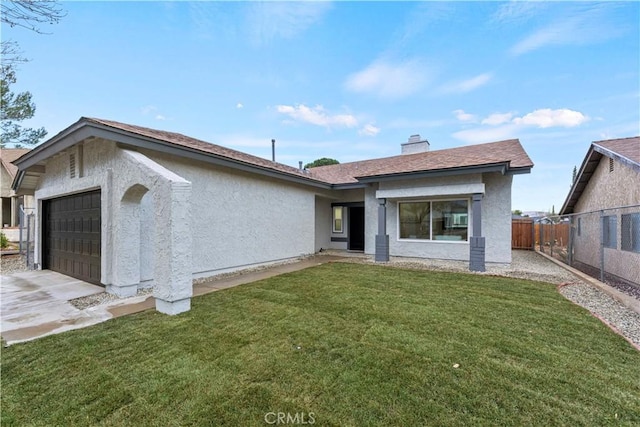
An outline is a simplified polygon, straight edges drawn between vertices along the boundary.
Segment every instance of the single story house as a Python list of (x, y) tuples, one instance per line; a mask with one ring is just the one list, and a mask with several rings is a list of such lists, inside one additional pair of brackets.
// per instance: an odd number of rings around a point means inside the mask
[(600, 268), (603, 262), (606, 273), (625, 281), (640, 284), (640, 136), (626, 138), (597, 141), (590, 145), (576, 178), (560, 212), (561, 215), (570, 215), (572, 226), (571, 245), (569, 261), (575, 266), (586, 271)]
[(7, 237), (9, 241), (19, 241), (20, 206), (29, 211), (33, 206), (33, 196), (27, 196), (17, 195), (11, 186), (12, 182), (16, 175), (18, 168), (12, 163), (30, 150), (18, 148), (2, 148), (0, 151), (0, 172), (1, 176), (0, 187), (1, 202), (0, 223), (3, 232)]
[(107, 291), (121, 296), (134, 295), (139, 287), (153, 286), (157, 310), (172, 315), (189, 309), (193, 279), (310, 255), (326, 248), (363, 251), (382, 263), (393, 256), (468, 260), (471, 270), (484, 270), (486, 263), (511, 263), (511, 189), (513, 174), (529, 173), (533, 164), (517, 139), (429, 152), (429, 143), (416, 136), (402, 146), (404, 154), (392, 157), (306, 169), (293, 167), (178, 134), (94, 118), (83, 118), (14, 162), (20, 168), (12, 184), (16, 193), (35, 195), (37, 215), (35, 257), (37, 268), (50, 269), (106, 286)]

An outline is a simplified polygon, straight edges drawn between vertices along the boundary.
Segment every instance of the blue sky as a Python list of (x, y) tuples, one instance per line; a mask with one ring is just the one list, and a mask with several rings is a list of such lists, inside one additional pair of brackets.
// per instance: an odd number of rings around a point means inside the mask
[(293, 166), (330, 156), (344, 162), (399, 154), (401, 145), (413, 133), (429, 139), (433, 150), (518, 137), (535, 164), (532, 174), (514, 177), (512, 208), (524, 210), (559, 210), (569, 190), (573, 166), (579, 167), (591, 141), (640, 135), (640, 2), (227, 2), (61, 2), (68, 15), (58, 24), (42, 28), (51, 34), (41, 35), (19, 28), (2, 28), (2, 40), (15, 40), (31, 61), (20, 66), (14, 90), (31, 90), (38, 111), (26, 125), (46, 128), (51, 137), (85, 115), (182, 133), (270, 159), (272, 138), (277, 139), (277, 160)]

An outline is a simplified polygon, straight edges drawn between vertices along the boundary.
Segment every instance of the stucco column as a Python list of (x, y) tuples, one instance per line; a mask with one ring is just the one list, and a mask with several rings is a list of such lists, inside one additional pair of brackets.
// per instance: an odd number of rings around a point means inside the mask
[(155, 279), (154, 296), (156, 300), (156, 310), (166, 314), (177, 314), (189, 310), (192, 293), (192, 245), (190, 208), (191, 194), (191, 184), (187, 182), (167, 182), (154, 193), (156, 223), (154, 275)]
[(386, 198), (382, 198), (377, 200), (379, 204), (378, 209), (378, 234), (376, 235), (375, 248), (375, 262), (389, 262), (389, 237), (386, 231)]
[(472, 195), (472, 235), (470, 238), (470, 256), (469, 267), (470, 271), (477, 271), (482, 272), (486, 270), (485, 265), (485, 237), (482, 236), (482, 200), (483, 196), (480, 192)]
[(12, 196), (11, 199), (11, 203), (10, 226), (14, 228), (17, 224), (16, 212), (17, 210), (17, 203), (18, 197), (16, 196)]

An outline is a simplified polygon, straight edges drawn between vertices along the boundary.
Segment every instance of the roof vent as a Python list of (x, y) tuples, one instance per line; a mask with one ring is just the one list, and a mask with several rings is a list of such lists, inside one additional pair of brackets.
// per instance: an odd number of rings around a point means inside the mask
[(408, 142), (401, 144), (402, 151), (400, 152), (403, 154), (411, 154), (425, 152), (429, 151), (430, 143), (425, 139), (423, 140), (419, 134), (414, 134), (416, 135), (412, 135), (408, 138)]

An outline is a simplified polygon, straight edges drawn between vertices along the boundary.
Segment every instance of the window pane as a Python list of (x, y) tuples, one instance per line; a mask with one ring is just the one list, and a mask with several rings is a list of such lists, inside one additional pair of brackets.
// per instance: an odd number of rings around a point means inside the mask
[(399, 203), (400, 238), (407, 239), (430, 239), (430, 202), (417, 202), (413, 203)]
[(468, 202), (465, 200), (457, 200), (453, 201), (445, 201), (433, 202), (432, 213), (433, 240), (439, 240), (466, 241), (468, 236)]
[(616, 249), (617, 247), (617, 216), (605, 216), (602, 223), (603, 229), (603, 243), (604, 247)]
[(633, 214), (623, 214), (621, 218), (621, 249), (627, 251), (640, 252), (640, 213), (635, 213)]
[(333, 210), (333, 232), (338, 233), (342, 233), (343, 231), (342, 217), (343, 213), (343, 207), (339, 206), (340, 207), (334, 207)]

